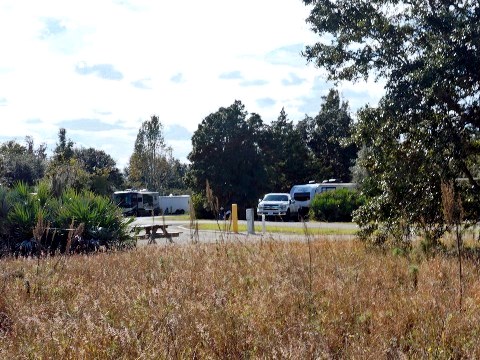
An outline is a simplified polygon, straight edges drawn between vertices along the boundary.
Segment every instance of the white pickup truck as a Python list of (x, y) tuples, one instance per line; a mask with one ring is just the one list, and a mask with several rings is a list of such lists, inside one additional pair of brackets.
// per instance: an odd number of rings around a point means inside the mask
[(257, 207), (257, 215), (260, 216), (264, 215), (267, 217), (281, 217), (285, 221), (298, 218), (298, 207), (295, 203), (295, 200), (292, 199), (289, 193), (269, 193), (265, 195), (263, 199), (259, 199), (259, 203)]

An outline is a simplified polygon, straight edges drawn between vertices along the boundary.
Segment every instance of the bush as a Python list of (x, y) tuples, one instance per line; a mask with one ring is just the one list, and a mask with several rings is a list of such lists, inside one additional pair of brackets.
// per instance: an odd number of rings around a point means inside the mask
[(202, 194), (198, 193), (191, 195), (191, 199), (195, 217), (197, 219), (214, 219), (215, 217), (214, 211), (209, 208), (207, 198)]
[(364, 199), (359, 192), (354, 190), (344, 188), (333, 191), (328, 191), (315, 196), (311, 203), (309, 214), (310, 218), (317, 220), (332, 222), (337, 221), (348, 222), (352, 221), (352, 212), (357, 209), (364, 203)]
[(45, 183), (40, 183), (35, 191), (25, 183), (17, 183), (12, 190), (0, 186), (0, 255), (15, 251), (21, 243), (33, 239), (40, 244), (42, 249), (53, 254), (58, 250), (64, 253), (70, 227), (78, 228), (82, 223), (83, 232), (82, 236), (86, 239), (97, 239), (100, 244), (112, 248), (123, 248), (130, 245), (131, 239), (129, 232), (129, 221), (124, 219), (120, 211), (110, 198), (98, 195), (88, 191), (78, 192), (70, 188), (66, 189), (59, 197), (55, 197)]
[(86, 190), (79, 192), (72, 189), (68, 189), (62, 193), (56, 215), (56, 219), (58, 226), (66, 228), (72, 225), (77, 228), (80, 224), (84, 224), (85, 230), (84, 236), (98, 239), (103, 244), (113, 247), (123, 247), (130, 238), (128, 226), (129, 222), (124, 220), (120, 210), (110, 198), (104, 196), (98, 195)]

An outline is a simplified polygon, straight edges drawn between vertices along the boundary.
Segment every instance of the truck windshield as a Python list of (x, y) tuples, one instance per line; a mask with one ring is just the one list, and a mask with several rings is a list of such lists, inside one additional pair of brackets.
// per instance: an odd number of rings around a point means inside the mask
[(276, 194), (267, 194), (264, 198), (263, 200), (266, 201), (288, 201), (288, 195)]

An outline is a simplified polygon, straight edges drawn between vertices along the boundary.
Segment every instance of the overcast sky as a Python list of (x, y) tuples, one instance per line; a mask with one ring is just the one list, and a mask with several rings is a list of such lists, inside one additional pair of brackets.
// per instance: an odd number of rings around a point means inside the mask
[[(165, 126), (165, 137), (174, 150), (174, 156), (185, 162), (191, 147), (190, 137), (204, 118), (221, 107), (227, 107), (237, 100), (242, 101), (248, 112), (259, 113), (266, 124), (276, 119), (284, 106), (290, 120), (297, 122), (307, 114), (313, 116), (319, 112), (322, 98), (334, 84), (326, 82), (322, 71), (307, 63), (300, 53), (306, 44), (311, 44), (318, 39), (305, 22), (310, 10), (299, 0), (195, 0), (173, 1), (147, 0), (0, 0), (0, 119), (1, 123), (0, 142), (13, 139), (23, 143), (25, 136), (32, 136), (37, 144), (46, 143), (50, 152), (58, 140), (58, 130), (63, 127), (76, 146), (91, 147), (104, 150), (113, 157), (121, 169), (127, 164), (141, 123), (156, 114)], [(376, 104), (383, 91), (380, 84), (343, 84), (339, 90), (353, 111), (367, 103)]]

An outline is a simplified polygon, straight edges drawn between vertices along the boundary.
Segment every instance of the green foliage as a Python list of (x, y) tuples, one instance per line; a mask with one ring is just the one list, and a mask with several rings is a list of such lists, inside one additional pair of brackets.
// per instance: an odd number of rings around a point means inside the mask
[(352, 213), (364, 203), (364, 197), (357, 191), (344, 188), (342, 189), (338, 189), (334, 191), (329, 191), (317, 194), (311, 202), (309, 215), (312, 219), (331, 222), (339, 221), (337, 222), (347, 222), (352, 221)]
[(134, 147), (134, 152), (130, 158), (127, 171), (129, 184), (133, 187), (140, 188), (146, 188), (153, 191), (159, 191), (163, 193), (167, 190), (166, 185), (167, 180), (171, 179), (176, 168), (176, 162), (172, 155), (172, 149), (164, 143), (163, 125), (157, 116), (153, 115), (150, 120), (143, 122), (141, 127), (138, 132)]
[(66, 130), (65, 128), (60, 128), (58, 135), (58, 142), (54, 151), (53, 162), (58, 163), (67, 163), (73, 158), (74, 152), (74, 143), (71, 139), (67, 139)]
[(0, 239), (4, 239), (8, 238), (8, 234), (7, 221), (8, 213), (10, 209), (10, 203), (8, 197), (9, 192), (7, 188), (3, 186), (0, 185)]
[(352, 139), (352, 130), (353, 120), (349, 113), (348, 103), (341, 101), (340, 96), (337, 90), (331, 89), (327, 96), (322, 97), (323, 102), (319, 114), (313, 118), (307, 117), (298, 124), (298, 128), (305, 143), (312, 155), (312, 163), (310, 166), (309, 180), (316, 179), (319, 181), (332, 178), (339, 179), (344, 182), (349, 182), (351, 179), (350, 169), (357, 154), (357, 148)]
[(327, 97), (318, 116), (314, 118), (307, 118), (294, 126), (283, 109), (277, 120), (266, 126), (258, 114), (248, 114), (240, 101), (236, 101), (228, 108), (221, 108), (204, 119), (192, 137), (192, 151), (189, 155), (191, 166), (187, 175), (188, 184), (196, 193), (203, 193), (207, 180), (221, 207), (225, 207), (237, 202), (241, 214), (244, 207), (256, 206), (258, 198), (267, 191), (289, 192), (293, 185), (307, 182), (313, 179), (337, 178), (346, 181), (350, 180), (350, 168), (356, 155), (356, 148), (351, 139), (351, 127), (352, 119), (348, 113), (348, 104), (340, 101), (340, 97), (337, 91), (331, 90)]
[(54, 196), (59, 197), (65, 189), (70, 188), (80, 191), (88, 186), (90, 177), (88, 173), (85, 170), (82, 164), (75, 158), (72, 158), (64, 163), (50, 162), (47, 172), (47, 178), (50, 182), (51, 189)]
[(97, 194), (106, 196), (110, 195), (115, 191), (123, 188), (124, 179), (112, 157), (103, 151), (92, 148), (81, 148), (79, 149), (74, 149), (74, 156), (84, 168), (89, 176), (89, 180), (86, 189), (90, 190)]
[(9, 226), (9, 230), (15, 239), (24, 240), (32, 237), (32, 230), (35, 225), (40, 208), (39, 202), (35, 200), (34, 196), (31, 194), (29, 186), (22, 182), (18, 182), (13, 188), (9, 197), (10, 207), (7, 217)]
[(49, 163), (47, 168), (46, 177), (50, 183), (50, 187), (53, 195), (56, 197), (60, 197), (64, 189), (71, 188), (78, 190), (85, 188), (89, 182), (89, 175), (85, 169), (83, 163), (74, 157), (74, 142), (67, 138), (65, 129), (61, 128), (59, 131), (59, 141), (54, 151), (53, 157)]
[(60, 227), (68, 227), (71, 223), (76, 227), (84, 223), (86, 234), (96, 232), (98, 228), (102, 228), (102, 234), (111, 236), (105, 239), (107, 242), (118, 243), (128, 239), (128, 229), (119, 209), (112, 201), (109, 197), (100, 196), (88, 191), (83, 191), (79, 193), (73, 189), (67, 189), (62, 195), (60, 201), (61, 205), (58, 209), (57, 220)]
[(52, 196), (51, 189), (47, 181), (43, 180), (43, 181), (39, 182), (36, 187), (35, 190), (36, 197), (39, 202), (39, 205), (42, 207), (46, 206), (48, 202), (48, 200), (50, 200)]
[(191, 196), (191, 200), (196, 219), (212, 219), (216, 216), (215, 215), (211, 209), (209, 208), (207, 200), (205, 196), (200, 193), (196, 193), (192, 195)]
[(265, 160), (260, 147), (261, 137), (263, 133), (263, 123), (259, 115), (253, 114), (248, 118), (243, 104), (239, 101), (235, 101), (229, 108), (221, 108), (216, 112), (209, 115), (199, 125), (192, 138), (192, 150), (188, 157), (191, 162), (189, 173), (190, 186), (196, 193), (204, 193), (207, 180), (214, 194), (218, 198), (220, 206), (226, 207), (235, 202), (241, 206), (252, 206), (256, 203), (259, 196), (265, 189), (267, 182), (267, 174), (265, 168)]
[[(480, 84), (478, 51), (480, 35), (480, 6), (478, 2), (451, 2), (431, 1), (427, 2), (347, 0), (331, 1), (304, 0), (305, 4), (313, 5), (308, 21), (317, 35), (330, 37), (330, 42), (319, 42), (306, 48), (304, 56), (326, 70), (332, 80), (354, 80), (368, 77), (374, 72), (386, 81), (385, 95), (376, 108), (365, 108), (359, 113), (355, 142), (366, 150), (357, 164), (365, 169), (362, 189), (368, 201), (356, 214), (363, 233), (374, 241), (386, 239), (396, 231), (407, 231), (400, 237), (408, 237), (410, 226), (422, 231), (433, 247), (446, 228), (441, 209), (441, 182), (452, 183), (458, 178), (467, 178), (471, 186), (461, 194), (462, 199), (476, 199), (480, 193), (478, 174), (480, 123), (478, 119), (480, 108)], [(478, 209), (473, 209), (469, 216), (479, 218)], [(404, 223), (412, 224), (405, 228)]]
[[(370, 230), (363, 232), (367, 240), (369, 232), (373, 235), (378, 230), (368, 224), (385, 224), (381, 228), (401, 238), (406, 237), (412, 228), (422, 233), (434, 243), (438, 241), (445, 229), (441, 201), (441, 184), (444, 179), (455, 177), (455, 173), (449, 164), (432, 152), (427, 151), (418, 143), (407, 138), (400, 140), (401, 134), (384, 130), (394, 125), (395, 119), (379, 109), (364, 109), (359, 114), (359, 121), (357, 127), (357, 136), (359, 140), (364, 142), (367, 149), (357, 161), (357, 165), (365, 169), (367, 175), (361, 182), (361, 188), (367, 199), (367, 203), (355, 215), (355, 220), (361, 227)], [(402, 229), (401, 223), (410, 223), (410, 228), (403, 228), (407, 231), (404, 235), (397, 232)]]
[(32, 185), (37, 181), (44, 176), (46, 165), (45, 145), (42, 145), (36, 149), (34, 149), (33, 140), (27, 136), (26, 140), (27, 146), (20, 145), (14, 140), (8, 141), (0, 145), (0, 183), (7, 187), (11, 187), (17, 182), (21, 181), (27, 183), (28, 185)]
[(17, 203), (13, 205), (8, 217), (9, 222), (13, 225), (13, 229), (15, 237), (21, 240), (27, 239), (31, 237), (33, 226), (35, 222), (35, 213), (34, 209), (21, 203)]
[(71, 226), (77, 227), (83, 223), (84, 229), (83, 237), (100, 239), (104, 245), (121, 247), (126, 245), (130, 239), (128, 225), (130, 221), (125, 221), (118, 207), (107, 197), (100, 196), (86, 190), (79, 192), (71, 188), (65, 190), (58, 199), (53, 196), (47, 182), (38, 183), (35, 194), (27, 184), (21, 182), (16, 184), (14, 188), (10, 190), (0, 187), (0, 243), (5, 246), (8, 242), (16, 243), (32, 238), (34, 229), (40, 220), (46, 228), (67, 229)]
[(306, 144), (298, 127), (294, 126), (293, 122), (289, 120), (283, 108), (282, 109), (278, 119), (272, 122), (270, 126), (266, 126), (261, 137), (260, 146), (265, 157), (265, 167), (267, 167), (269, 188), (281, 192), (289, 192), (293, 184), (304, 183), (311, 179), (312, 161), (311, 154)]
[(168, 170), (164, 179), (164, 182), (161, 189), (165, 194), (188, 194), (191, 192), (186, 185), (186, 175), (190, 165), (182, 163), (177, 159), (170, 159)]
[(92, 148), (74, 148), (74, 143), (66, 138), (66, 129), (60, 129), (59, 136), (59, 141), (54, 151), (54, 155), (48, 165), (46, 174), (46, 178), (50, 183), (52, 194), (56, 197), (60, 197), (65, 188), (72, 188), (78, 191), (86, 190), (90, 190), (100, 195), (110, 195), (116, 190), (122, 188), (123, 184), (123, 177), (116, 165), (115, 161), (107, 154), (103, 151)]

